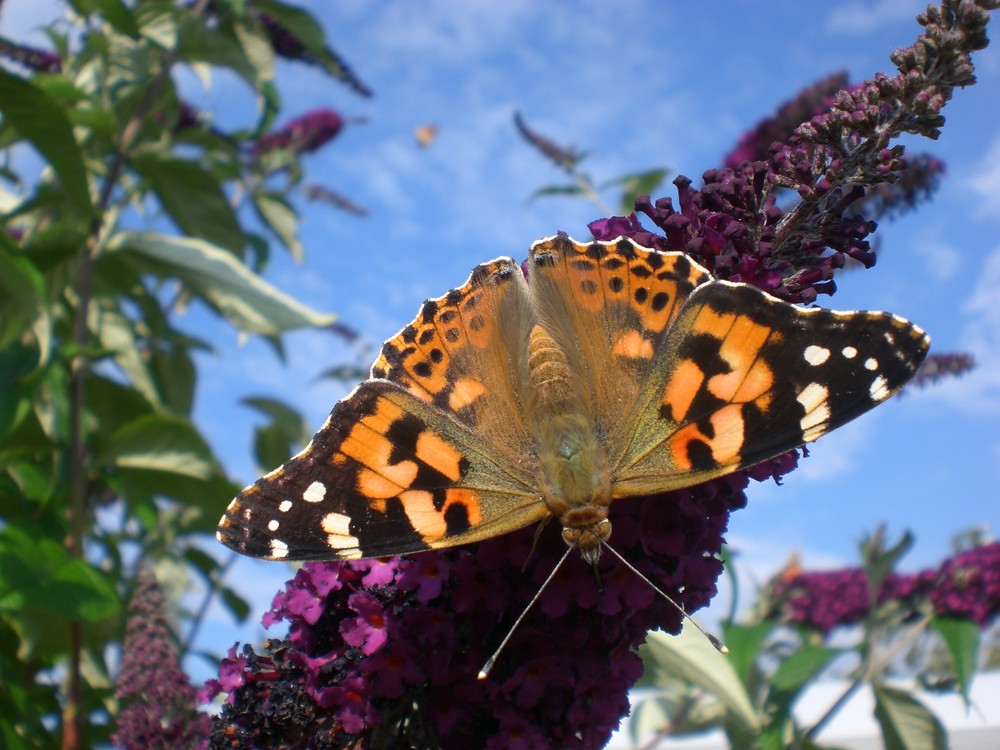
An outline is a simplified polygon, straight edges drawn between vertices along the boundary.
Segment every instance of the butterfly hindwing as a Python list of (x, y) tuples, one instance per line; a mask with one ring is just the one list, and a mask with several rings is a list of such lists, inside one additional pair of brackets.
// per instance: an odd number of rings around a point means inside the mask
[(274, 559), (348, 559), (378, 557), (476, 541), (511, 531), (544, 517), (547, 512), (535, 489), (485, 454), (480, 440), (432, 404), (425, 403), (391, 382), (369, 379), (339, 404), (305, 450), (243, 491), (228, 507), (218, 532), (220, 541), (246, 555)]
[(897, 316), (879, 312), (838, 312), (792, 306), (748, 285), (714, 281), (695, 290), (666, 336), (663, 357), (657, 359), (631, 420), (631, 439), (611, 474), (616, 497), (673, 489), (759, 463), (808, 442), (857, 417), (890, 396), (914, 374), (927, 352), (930, 340), (920, 328)]

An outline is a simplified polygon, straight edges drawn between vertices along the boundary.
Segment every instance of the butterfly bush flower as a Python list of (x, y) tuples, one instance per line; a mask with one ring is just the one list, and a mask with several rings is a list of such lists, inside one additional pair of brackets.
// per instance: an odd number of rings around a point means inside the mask
[[(678, 633), (682, 616), (608, 553), (599, 561), (600, 588), (590, 567), (569, 559), (512, 636), (487, 680), (476, 676), (566, 549), (555, 523), (538, 531), (528, 528), (461, 548), (378, 561), (306, 563), (276, 598), (264, 624), (288, 623), (288, 636), (266, 641), (263, 653), (232, 651), (217, 679), (206, 686), (205, 697), (226, 693), (209, 745), (218, 748), (284, 747), (556, 748), (602, 748), (628, 708), (628, 691), (643, 671), (636, 650), (652, 627)], [(816, 95), (833, 102), (776, 144), (768, 144), (766, 155), (705, 173), (700, 189), (685, 177), (675, 180), (679, 201), (640, 199), (635, 207), (654, 227), (647, 230), (636, 216), (607, 218), (590, 225), (597, 240), (629, 236), (644, 247), (689, 253), (718, 277), (751, 283), (791, 301), (808, 301), (833, 290), (833, 273), (852, 257), (870, 266), (875, 258), (867, 239), (875, 222), (852, 213), (869, 188), (897, 180), (903, 171), (902, 152), (890, 142), (905, 131), (933, 135), (941, 123), (940, 110), (954, 87), (973, 82), (969, 53), (985, 46), (986, 9), (994, 2), (947, 2), (919, 17), (926, 30), (914, 46), (893, 55), (900, 72), (844, 90), (836, 78)], [(614, 501), (610, 508), (614, 548), (690, 613), (710, 602), (723, 564), (719, 556), (730, 513), (745, 506), (748, 479), (778, 478), (796, 466), (793, 452), (746, 471), (662, 495)], [(813, 619), (823, 627), (855, 617), (867, 598), (863, 582), (846, 574), (852, 592), (841, 610), (820, 612)], [(799, 201), (778, 206), (778, 192), (795, 191)], [(571, 166), (579, 156), (560, 152), (549, 157)], [(289, 146), (294, 137), (269, 141), (268, 148)]]
[[(677, 250), (689, 253), (721, 278), (751, 283), (789, 301), (810, 302), (819, 294), (835, 292), (833, 277), (849, 257), (870, 268), (876, 259), (867, 237), (877, 228), (873, 220), (856, 213), (867, 192), (902, 179), (906, 166), (901, 147), (891, 142), (906, 132), (936, 138), (944, 121), (941, 111), (956, 88), (975, 82), (970, 53), (987, 45), (985, 29), (994, 1), (949, 0), (940, 6), (931, 6), (917, 19), (926, 29), (913, 46), (895, 51), (891, 58), (899, 70), (896, 76), (882, 75), (834, 94), (829, 109), (796, 126), (786, 140), (770, 144), (766, 158), (760, 153), (762, 139), (782, 130), (782, 117), (758, 127), (729, 158), (727, 168), (705, 171), (700, 189), (684, 176), (676, 179), (678, 206), (668, 197), (652, 202), (647, 196), (636, 201), (636, 211), (649, 219), (658, 231), (647, 230), (633, 217), (629, 226), (603, 220), (590, 225), (596, 239), (609, 239), (622, 230), (642, 245), (662, 250)], [(837, 77), (821, 83), (790, 111), (802, 112), (819, 99), (829, 97)], [(779, 191), (794, 191), (800, 199), (789, 207), (777, 205)], [(753, 160), (738, 161), (741, 154)]]
[(787, 623), (801, 625), (828, 635), (835, 627), (857, 624), (870, 615), (872, 608), (890, 604), (905, 611), (923, 611), (940, 616), (968, 620), (982, 627), (989, 625), (1000, 612), (1000, 543), (994, 542), (963, 551), (948, 559), (938, 568), (907, 574), (892, 573), (883, 581), (873, 603), (868, 576), (862, 568), (827, 571), (802, 572), (775, 580), (770, 596), (772, 609), (770, 617)]
[(26, 45), (18, 44), (0, 38), (0, 57), (7, 59), (19, 64), (32, 71), (50, 73), (58, 73), (62, 68), (62, 60), (58, 54)]
[(311, 153), (316, 151), (338, 135), (344, 124), (344, 119), (337, 113), (327, 108), (318, 108), (302, 116), (292, 119), (280, 130), (262, 136), (253, 144), (252, 152), (257, 156), (281, 149), (287, 149), (300, 153)]
[[(135, 590), (130, 604), (120, 670), (116, 683), (115, 698), (121, 705), (116, 721), (117, 727), (112, 739), (115, 746), (131, 750), (154, 748), (195, 748), (209, 734), (210, 718), (196, 710), (196, 691), (180, 667), (167, 621), (165, 603), (155, 578), (150, 572), (139, 573)], [(220, 686), (233, 690), (238, 683), (227, 677), (224, 664), (220, 676)]]
[[(229, 693), (213, 733), (212, 747), (274, 747), (304, 740), (309, 747), (377, 746), (378, 737), (394, 736), (422, 747), (473, 748), (601, 748), (628, 708), (627, 691), (642, 672), (635, 650), (653, 626), (678, 632), (681, 615), (613, 557), (605, 554), (600, 561), (601, 591), (590, 567), (570, 559), (515, 633), (488, 680), (477, 680), (477, 673), (566, 548), (553, 524), (535, 544), (532, 527), (466, 548), (374, 561), (306, 564), (276, 598), (264, 624), (289, 623), (288, 637), (266, 643), (267, 655), (248, 653), (239, 663), (232, 651), (218, 680), (210, 683), (203, 697)], [(615, 548), (690, 612), (704, 606), (713, 597), (722, 565), (719, 556), (729, 512), (743, 506), (746, 477), (740, 474), (667, 495), (615, 503), (611, 510)], [(233, 689), (232, 669), (237, 662), (243, 666), (244, 681)], [(301, 726), (303, 700), (311, 704), (310, 726)]]

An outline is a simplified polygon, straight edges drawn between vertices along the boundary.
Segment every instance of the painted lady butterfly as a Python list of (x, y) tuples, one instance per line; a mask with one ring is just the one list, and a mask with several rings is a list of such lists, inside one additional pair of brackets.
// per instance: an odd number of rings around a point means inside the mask
[(564, 539), (593, 564), (612, 531), (607, 509), (613, 499), (671, 491), (757, 464), (817, 438), (885, 400), (913, 376), (929, 348), (929, 338), (918, 326), (890, 313), (805, 309), (779, 300), (754, 287), (717, 280), (685, 254), (647, 250), (628, 239), (582, 244), (558, 235), (532, 245), (525, 275), (517, 262), (505, 257), (476, 267), (465, 285), (424, 304), (416, 319), (385, 343), (368, 379), (338, 404), (305, 450), (252, 485), (231, 502), (216, 533), (220, 541), (243, 554), (270, 559), (357, 559), (408, 553), (484, 540), (550, 517), (558, 518)]

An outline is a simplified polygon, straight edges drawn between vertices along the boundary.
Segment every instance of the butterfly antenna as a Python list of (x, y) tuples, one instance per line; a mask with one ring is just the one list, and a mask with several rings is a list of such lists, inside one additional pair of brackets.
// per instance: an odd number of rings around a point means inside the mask
[(655, 584), (645, 575), (630, 563), (605, 541), (601, 540), (602, 545), (630, 570), (649, 585), (652, 589), (677, 609), (684, 618), (689, 622), (722, 654), (728, 654), (729, 650), (721, 640), (704, 629), (672, 598)]
[(564, 554), (511, 627), (497, 649), (485, 663), (478, 674), (478, 679), (482, 680), (487, 678), (494, 665), (496, 660), (509, 641), (515, 631), (564, 563), (576, 545), (575, 541), (574, 544), (569, 546)]

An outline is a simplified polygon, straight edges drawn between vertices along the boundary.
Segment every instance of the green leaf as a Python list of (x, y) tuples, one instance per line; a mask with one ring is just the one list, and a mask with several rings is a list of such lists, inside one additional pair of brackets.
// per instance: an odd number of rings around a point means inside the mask
[(835, 658), (842, 653), (840, 649), (804, 644), (782, 661), (771, 677), (765, 710), (772, 728), (779, 728), (783, 726), (790, 715), (792, 706), (801, 692), (813, 678), (817, 675)]
[(249, 603), (230, 588), (224, 587), (219, 591), (221, 600), (226, 607), (232, 614), (238, 622), (244, 622), (248, 617), (251, 611)]
[(151, 261), (153, 268), (169, 276), (175, 276), (185, 283), (191, 291), (203, 298), (236, 325), (247, 331), (272, 335), (295, 328), (324, 326), (333, 323), (335, 316), (314, 311), (281, 292), (257, 276), (226, 250), (200, 240), (177, 237), (151, 232), (121, 232), (109, 241), (107, 251), (129, 253), (139, 259)]
[(634, 746), (641, 746), (640, 742), (655, 735), (668, 735), (673, 739), (722, 727), (726, 719), (726, 710), (722, 703), (716, 700), (711, 695), (690, 690), (669, 691), (646, 698), (641, 697), (645, 690), (632, 695), (633, 706), (629, 726), (629, 732)]
[(734, 624), (726, 624), (723, 631), (724, 641), (729, 651), (729, 659), (745, 687), (749, 686), (751, 674), (755, 663), (768, 636), (772, 633), (776, 626), (775, 622), (763, 622), (758, 624), (750, 626)]
[(914, 543), (914, 538), (911, 532), (906, 531), (897, 544), (886, 550), (884, 546), (885, 536), (884, 528), (880, 528), (869, 538), (863, 541), (861, 547), (863, 566), (869, 578), (870, 591), (877, 592), (881, 587), (887, 576), (895, 567), (898, 562), (912, 547)]
[(54, 627), (63, 628), (66, 621), (97, 622), (118, 612), (119, 603), (115, 590), (104, 574), (82, 561), (72, 557), (61, 543), (49, 538), (38, 527), (9, 523), (0, 533), (0, 614), (15, 629), (22, 640), (21, 647), (22, 657), (32, 653), (38, 642), (47, 636)]
[(136, 338), (135, 324), (113, 306), (112, 300), (99, 300), (96, 309), (96, 314), (90, 323), (102, 346), (113, 353), (116, 362), (128, 377), (130, 384), (152, 404), (160, 405), (160, 396), (147, 366), (147, 359), (140, 351), (139, 344)]
[(131, 421), (120, 428), (111, 436), (100, 457), (101, 462), (122, 469), (150, 470), (175, 474), (197, 479), (209, 479), (218, 473), (218, 466), (207, 443), (188, 421), (171, 416), (155, 415), (146, 415)]
[(796, 693), (800, 690), (819, 672), (823, 669), (836, 657), (842, 653), (841, 649), (804, 644), (784, 660), (772, 676), (770, 681), (772, 689), (788, 693)]
[(134, 39), (139, 38), (139, 26), (130, 9), (120, 0), (93, 0), (93, 5), (102, 18), (108, 22), (114, 29)]
[(978, 624), (969, 620), (949, 617), (934, 617), (931, 624), (937, 630), (949, 651), (963, 698), (968, 706), (970, 702), (970, 690), (975, 673), (980, 640), (980, 629)]
[(272, 230), (279, 239), (288, 249), (295, 260), (301, 262), (305, 256), (297, 233), (298, 223), (296, 214), (286, 199), (278, 193), (259, 191), (254, 194), (253, 198), (255, 207), (262, 222)]
[(326, 41), (322, 27), (311, 14), (302, 9), (271, 0), (254, 0), (253, 5), (254, 9), (264, 12), (273, 18), (313, 54), (318, 55), (324, 52)]
[(284, 463), (291, 455), (294, 448), (303, 445), (309, 438), (309, 431), (304, 419), (297, 411), (278, 401), (265, 398), (246, 398), (241, 402), (254, 407), (268, 415), (273, 422), (269, 425), (257, 427), (255, 431), (254, 448), (255, 456), (258, 466), (268, 470)]
[(308, 438), (307, 426), (303, 417), (297, 410), (280, 401), (265, 397), (246, 397), (241, 399), (241, 403), (256, 409), (269, 417), (275, 423), (288, 433), (300, 437), (304, 436)]
[(189, 416), (193, 405), (196, 380), (196, 372), (194, 363), (187, 347), (176, 345), (167, 348), (157, 347), (150, 352), (150, 368), (155, 377), (164, 404), (172, 413), (182, 416)]
[(38, 347), (35, 357), (36, 363), (43, 364), (47, 360), (51, 346), (51, 323), (48, 306), (45, 302), (45, 281), (41, 274), (26, 257), (10, 254), (0, 246), (0, 350), (21, 339), (24, 334), (30, 331)]
[(93, 210), (91, 202), (85, 165), (66, 112), (59, 104), (40, 88), (0, 68), (0, 109), (6, 121), (14, 127), (41, 155), (52, 167), (72, 205), (85, 216), (91, 215)]
[(619, 204), (619, 210), (622, 215), (627, 215), (633, 212), (635, 200), (640, 196), (652, 194), (657, 190), (665, 178), (670, 174), (670, 170), (663, 168), (657, 168), (642, 172), (629, 174), (615, 178), (602, 185), (601, 189), (614, 186), (621, 186), (623, 192)]
[(130, 164), (148, 181), (164, 209), (183, 233), (226, 248), (238, 254), (242, 251), (246, 241), (235, 213), (225, 196), (221, 185), (215, 177), (195, 162), (167, 155), (147, 152), (130, 158)]
[(269, 40), (259, 27), (236, 22), (234, 26), (235, 36), (242, 48), (245, 57), (255, 70), (255, 79), (259, 85), (272, 82), (274, 77), (274, 51)]
[(885, 750), (945, 750), (948, 746), (945, 730), (938, 719), (922, 704), (906, 692), (883, 685), (874, 685), (876, 703), (874, 715), (880, 725)]
[(136, 7), (137, 27), (142, 36), (165, 50), (173, 50), (177, 45), (179, 34), (176, 4), (167, 0), (145, 0)]
[(260, 86), (255, 69), (246, 56), (243, 47), (237, 40), (230, 24), (222, 24), (217, 27), (210, 27), (206, 25), (203, 18), (195, 18), (186, 13), (179, 21), (178, 56), (180, 60), (193, 64), (201, 63), (231, 69), (249, 83), (256, 91)]
[(756, 733), (761, 725), (761, 720), (755, 711), (749, 696), (740, 681), (730, 661), (708, 642), (705, 636), (692, 627), (685, 626), (680, 635), (672, 636), (659, 632), (650, 633), (647, 642), (642, 648), (647, 666), (647, 672), (642, 682), (655, 684), (662, 679), (675, 679), (685, 681), (701, 688), (717, 698), (728, 710), (730, 718), (741, 726), (747, 733)]
[(574, 185), (565, 185), (563, 186), (547, 186), (534, 191), (527, 200), (528, 204), (541, 197), (560, 196), (575, 196), (582, 195), (584, 192), (580, 186)]

